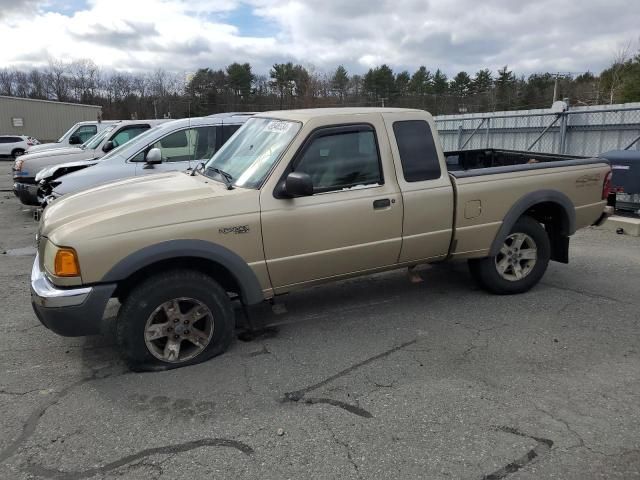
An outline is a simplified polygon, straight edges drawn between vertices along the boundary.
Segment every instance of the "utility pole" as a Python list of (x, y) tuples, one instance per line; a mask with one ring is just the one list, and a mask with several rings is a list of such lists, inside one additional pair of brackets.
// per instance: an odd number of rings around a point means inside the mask
[(379, 100), (381, 100), (381, 107), (384, 108), (385, 106), (385, 100), (386, 100), (388, 99), (383, 97)]
[(560, 73), (556, 73), (554, 86), (553, 99), (553, 103), (557, 101), (558, 82), (559, 74)]
[(157, 116), (157, 100), (153, 100), (154, 112), (154, 117), (155, 119), (159, 118)]

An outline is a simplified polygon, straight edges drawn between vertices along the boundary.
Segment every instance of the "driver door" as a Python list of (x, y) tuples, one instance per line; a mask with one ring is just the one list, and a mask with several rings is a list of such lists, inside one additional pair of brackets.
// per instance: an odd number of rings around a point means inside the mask
[(313, 181), (314, 195), (295, 198), (278, 198), (272, 190), (262, 188), (261, 199), (262, 231), (267, 268), (276, 293), (286, 292), (294, 287), (374, 269), (397, 263), (401, 246), (402, 224), (402, 199), (391, 165), (383, 165), (379, 151), (389, 149), (386, 137), (378, 139), (373, 125), (363, 124), (322, 128), (314, 131), (306, 141), (302, 150), (292, 161), (291, 170), (307, 173)]

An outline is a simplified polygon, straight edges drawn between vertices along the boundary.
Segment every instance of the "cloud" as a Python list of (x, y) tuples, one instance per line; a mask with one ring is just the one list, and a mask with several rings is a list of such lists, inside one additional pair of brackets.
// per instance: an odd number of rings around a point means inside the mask
[(37, 11), (38, 4), (44, 3), (40, 0), (0, 0), (0, 20), (10, 17), (17, 14), (22, 15), (30, 14)]
[[(584, 0), (578, 3), (568, 0), (539, 0), (535, 2), (516, 2), (509, 0), (352, 0), (158, 0), (94, 0), (55, 10), (56, 2), (15, 0), (0, 0), (0, 28), (4, 38), (17, 38), (10, 48), (0, 49), (0, 64), (27, 67), (48, 62), (46, 56), (68, 60), (90, 58), (103, 67), (125, 70), (152, 70), (160, 67), (173, 71), (192, 71), (201, 67), (221, 68), (234, 61), (250, 62), (257, 73), (265, 73), (274, 62), (292, 61), (314, 66), (321, 70), (331, 70), (342, 63), (353, 73), (361, 73), (378, 64), (387, 63), (397, 71), (403, 69), (414, 70), (422, 64), (433, 70), (439, 67), (451, 75), (463, 69), (471, 73), (486, 67), (495, 70), (506, 64), (520, 74), (544, 71), (580, 72), (588, 70), (599, 71), (610, 63), (621, 43), (637, 39), (640, 20), (640, 4), (626, 0)], [(29, 21), (25, 22), (23, 12), (29, 10)]]

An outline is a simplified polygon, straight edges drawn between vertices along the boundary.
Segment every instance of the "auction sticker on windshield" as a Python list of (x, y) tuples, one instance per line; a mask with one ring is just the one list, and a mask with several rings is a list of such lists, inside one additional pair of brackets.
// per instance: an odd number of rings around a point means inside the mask
[(279, 121), (274, 120), (269, 122), (265, 127), (265, 131), (269, 132), (278, 133), (284, 133), (291, 127), (291, 122)]

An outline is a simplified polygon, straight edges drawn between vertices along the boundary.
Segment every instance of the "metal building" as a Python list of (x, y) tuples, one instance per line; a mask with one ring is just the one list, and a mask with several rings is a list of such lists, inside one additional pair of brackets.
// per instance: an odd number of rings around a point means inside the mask
[(574, 106), (562, 111), (554, 111), (549, 109), (526, 110), (456, 115), (443, 115), (435, 117), (436, 123), (444, 150), (453, 150), (487, 148), (509, 149), (588, 156), (594, 156), (610, 150), (634, 149), (640, 151), (640, 103), (588, 106)]
[(101, 115), (101, 106), (88, 105), (14, 97), (0, 96), (0, 135), (11, 134), (26, 135), (34, 137), (42, 142), (56, 140), (74, 124), (80, 121), (97, 121)]

